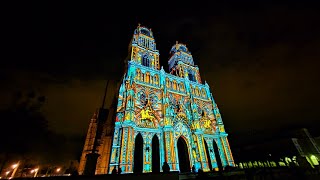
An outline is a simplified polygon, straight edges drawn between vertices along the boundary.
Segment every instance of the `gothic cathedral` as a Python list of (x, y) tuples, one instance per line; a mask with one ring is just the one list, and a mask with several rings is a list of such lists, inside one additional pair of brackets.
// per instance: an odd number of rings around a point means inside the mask
[[(197, 169), (201, 168), (204, 172), (228, 166), (235, 166), (234, 162), (221, 116), (217, 105), (213, 97), (208, 84), (202, 82), (198, 66), (194, 64), (193, 58), (186, 45), (178, 42), (172, 46), (168, 62), (169, 74), (159, 64), (159, 52), (156, 48), (155, 40), (151, 29), (139, 25), (135, 30), (129, 47), (130, 52), (125, 71), (119, 90), (113, 123), (109, 123), (113, 128), (109, 138), (104, 139), (97, 149), (99, 155), (95, 169), (95, 174), (103, 174), (110, 173), (115, 168), (121, 168), (123, 173), (138, 173), (161, 172), (163, 163), (168, 163), (171, 171), (190, 172), (193, 165)], [(93, 142), (99, 135), (91, 135), (100, 128), (94, 117), (90, 124), (78, 171), (81, 175), (85, 168), (87, 154), (92, 146), (89, 141)]]

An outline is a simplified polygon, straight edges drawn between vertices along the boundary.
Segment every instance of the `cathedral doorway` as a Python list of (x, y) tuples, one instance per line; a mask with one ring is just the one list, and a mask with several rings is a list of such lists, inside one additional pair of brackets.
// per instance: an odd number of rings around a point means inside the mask
[(220, 156), (219, 149), (215, 140), (213, 140), (213, 145), (215, 156), (219, 170), (219, 171), (223, 169), (223, 168)]
[(153, 171), (155, 173), (160, 172), (160, 162), (159, 145), (159, 140), (157, 136), (158, 135), (154, 135), (153, 139), (152, 140), (152, 173)]
[(143, 139), (140, 133), (136, 136), (135, 141), (134, 158), (133, 172), (136, 173), (142, 173), (143, 171)]
[(206, 158), (207, 156), (208, 165), (211, 172), (212, 170), (212, 165), (211, 161), (210, 154), (208, 147), (208, 146), (205, 140), (203, 140), (204, 142), (206, 153)]
[(179, 168), (181, 173), (184, 172), (189, 172), (191, 171), (190, 164), (188, 149), (186, 141), (181, 137), (180, 136), (177, 142), (178, 154), (179, 164)]

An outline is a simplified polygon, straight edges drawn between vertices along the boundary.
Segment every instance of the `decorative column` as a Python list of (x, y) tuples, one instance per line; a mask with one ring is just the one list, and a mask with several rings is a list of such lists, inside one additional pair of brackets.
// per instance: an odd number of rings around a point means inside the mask
[(177, 170), (177, 164), (176, 160), (175, 147), (174, 143), (173, 132), (174, 132), (172, 126), (170, 127), (164, 127), (164, 133), (163, 131), (164, 136), (165, 154), (165, 161), (169, 164), (170, 168), (170, 170)]
[(122, 134), (121, 145), (120, 162), (119, 166), (120, 165), (124, 173), (132, 173), (133, 171), (133, 154), (134, 136), (134, 129), (130, 126), (123, 125), (126, 126), (122, 128)]
[(224, 149), (225, 155), (227, 158), (227, 162), (229, 166), (235, 166), (234, 160), (230, 149), (229, 143), (227, 137), (228, 136), (223, 136), (222, 138), (221, 136), (221, 141)]
[(217, 162), (216, 157), (213, 146), (213, 139), (211, 138), (207, 138), (206, 140), (208, 147), (208, 148), (210, 159), (212, 166), (213, 170), (215, 168), (218, 168), (218, 166)]
[(227, 161), (225, 155), (223, 146), (221, 141), (221, 137), (217, 138), (214, 139), (218, 147), (219, 154), (222, 164), (223, 167), (227, 166)]
[(110, 164), (108, 170), (109, 175), (114, 167), (119, 165), (119, 158), (121, 146), (122, 134), (122, 130), (120, 122), (116, 122), (115, 125), (114, 133), (113, 138), (111, 154), (110, 159)]
[(150, 138), (151, 134), (148, 132), (144, 132), (143, 135), (144, 133), (143, 140), (143, 173), (147, 173), (152, 171), (151, 167), (152, 165), (152, 149), (150, 145), (151, 143), (151, 136)]
[(165, 149), (164, 140), (163, 136), (164, 137), (163, 133), (159, 133), (158, 135), (159, 143), (159, 149), (160, 153), (159, 151), (160, 157), (160, 172), (162, 172), (162, 166), (165, 161)]
[(192, 136), (192, 145), (193, 143), (192, 150), (193, 164), (195, 167), (196, 171), (201, 168), (202, 170), (201, 158), (200, 151), (201, 147), (200, 149), (198, 141), (200, 133), (201, 132), (194, 132)]
[(197, 134), (197, 132), (194, 133), (197, 135), (198, 143), (198, 149), (200, 157), (201, 166), (203, 171), (208, 171), (210, 170), (208, 164), (206, 156), (205, 147), (203, 140), (203, 134)]

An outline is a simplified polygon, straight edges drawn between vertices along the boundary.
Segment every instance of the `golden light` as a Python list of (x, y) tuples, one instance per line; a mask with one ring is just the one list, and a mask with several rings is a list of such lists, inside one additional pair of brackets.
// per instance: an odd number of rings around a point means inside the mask
[(17, 167), (19, 165), (17, 164), (13, 164), (12, 167), (13, 169)]
[(56, 171), (56, 172), (60, 172), (61, 168), (57, 168)]
[(31, 170), (30, 173), (34, 173), (35, 171), (36, 170)]
[(7, 171), (6, 174), (7, 175), (11, 172), (9, 171)]

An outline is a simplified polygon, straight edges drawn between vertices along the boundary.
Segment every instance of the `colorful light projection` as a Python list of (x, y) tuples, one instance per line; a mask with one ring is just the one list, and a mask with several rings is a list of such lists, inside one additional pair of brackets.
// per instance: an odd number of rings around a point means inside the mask
[[(131, 57), (128, 63), (128, 67), (119, 90), (119, 94), (114, 134), (112, 144), (109, 168), (109, 174), (114, 167), (121, 167), (123, 173), (131, 173), (138, 170), (144, 173), (155, 171), (162, 171), (161, 167), (164, 162), (168, 163), (172, 171), (182, 171), (182, 164), (179, 164), (179, 157), (188, 158), (190, 163), (186, 169), (190, 171), (193, 164), (197, 169), (201, 168), (205, 171), (219, 167), (219, 161), (222, 167), (235, 165), (227, 138), (228, 134), (225, 132), (224, 127), (218, 107), (214, 100), (207, 83), (202, 84), (198, 67), (194, 64), (192, 56), (185, 45), (177, 42), (172, 48), (170, 52), (171, 56), (168, 62), (171, 73), (166, 73), (163, 68), (159, 64), (159, 53), (151, 30), (145, 27), (139, 25), (134, 33), (131, 45)], [(180, 149), (184, 146), (178, 147), (178, 142), (179, 138), (183, 138), (179, 141), (187, 147), (183, 156)], [(137, 136), (142, 136), (142, 149), (136, 146)], [(156, 148), (160, 152), (153, 152)], [(159, 157), (154, 156), (159, 153)], [(155, 142), (153, 139), (159, 139)], [(142, 166), (139, 170), (138, 166)], [(140, 158), (139, 153), (142, 154)]]

